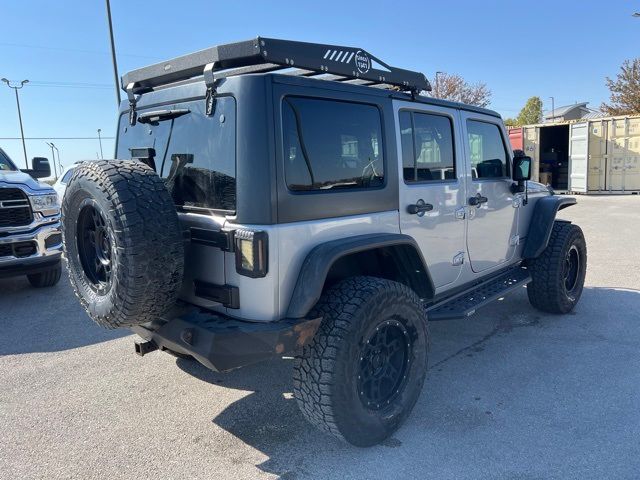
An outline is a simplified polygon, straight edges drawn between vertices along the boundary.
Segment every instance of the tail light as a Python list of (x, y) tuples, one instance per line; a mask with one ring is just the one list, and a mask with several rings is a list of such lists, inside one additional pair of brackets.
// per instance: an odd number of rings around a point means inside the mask
[(254, 278), (258, 278), (266, 276), (268, 269), (268, 236), (266, 232), (262, 231), (240, 230), (234, 230), (236, 271), (242, 275)]

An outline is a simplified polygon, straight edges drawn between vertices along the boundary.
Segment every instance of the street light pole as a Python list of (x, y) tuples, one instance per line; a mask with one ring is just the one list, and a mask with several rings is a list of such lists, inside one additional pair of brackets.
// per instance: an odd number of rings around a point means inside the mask
[(555, 108), (554, 104), (555, 100), (553, 96), (549, 97), (551, 100), (552, 106), (551, 115), (551, 119), (552, 123), (555, 123)]
[(103, 154), (102, 144), (101, 139), (101, 129), (97, 129), (98, 136), (100, 148), (100, 155), (101, 159), (104, 159)]
[(60, 170), (62, 173), (62, 166), (60, 158), (60, 152), (58, 148), (55, 144), (51, 144), (55, 150), (57, 154), (58, 164)]
[(52, 159), (54, 170), (54, 174), (56, 181), (58, 178), (54, 151), (55, 146), (53, 143), (45, 142), (51, 149), (52, 153)]
[(18, 90), (22, 88), (30, 80), (21, 80), (20, 85), (12, 86), (9, 80), (5, 78), (2, 78), (1, 81), (7, 84), (8, 87), (14, 90), (16, 99), (21, 134), (23, 149), (25, 164), (27, 169), (29, 168), (27, 156), (25, 139), (24, 135), (19, 98)]
[(118, 73), (114, 37), (112, 23), (112, 19), (110, 5), (110, 0), (106, 0), (107, 17), (110, 37), (111, 52), (116, 93), (117, 103), (117, 107), (119, 108), (121, 101), (119, 81), (119, 77)]

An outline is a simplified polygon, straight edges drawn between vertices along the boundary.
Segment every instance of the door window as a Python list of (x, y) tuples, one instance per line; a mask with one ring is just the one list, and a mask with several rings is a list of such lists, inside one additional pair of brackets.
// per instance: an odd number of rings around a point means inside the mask
[(445, 116), (405, 111), (401, 111), (399, 115), (401, 136), (403, 167), (403, 175), (406, 183), (417, 183), (435, 181), (452, 180), (456, 178), (455, 171), (455, 163), (453, 143), (453, 134), (451, 120)]
[(473, 179), (481, 179), (502, 178), (509, 177), (509, 162), (506, 148), (498, 125), (479, 121), (467, 120), (468, 141)]

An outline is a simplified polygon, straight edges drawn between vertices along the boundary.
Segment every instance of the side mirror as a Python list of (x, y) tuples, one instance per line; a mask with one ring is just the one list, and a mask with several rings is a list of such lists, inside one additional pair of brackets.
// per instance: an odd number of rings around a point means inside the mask
[(519, 183), (530, 180), (531, 176), (531, 169), (532, 161), (531, 157), (527, 156), (515, 156), (513, 162), (513, 174), (512, 176), (513, 180)]
[(47, 158), (41, 157), (34, 157), (32, 160), (32, 169), (28, 170), (22, 170), (26, 173), (37, 179), (42, 178), (46, 178), (51, 176), (51, 170), (49, 162)]

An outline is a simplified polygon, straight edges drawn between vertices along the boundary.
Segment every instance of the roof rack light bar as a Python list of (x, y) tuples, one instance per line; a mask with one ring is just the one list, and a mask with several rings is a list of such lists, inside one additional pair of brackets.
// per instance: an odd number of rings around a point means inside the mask
[(221, 70), (265, 64), (274, 64), (269, 70), (277, 70), (277, 66), (284, 68), (294, 68), (315, 72), (337, 75), (351, 79), (363, 79), (377, 84), (382, 83), (398, 87), (403, 90), (417, 93), (423, 90), (430, 91), (431, 87), (424, 74), (389, 66), (365, 50), (358, 48), (256, 37), (256, 39), (217, 46), (129, 72), (122, 77), (122, 88), (126, 91), (130, 87), (134, 93), (143, 92), (156, 87), (202, 75), (206, 66), (213, 65), (208, 68), (212, 74)]

